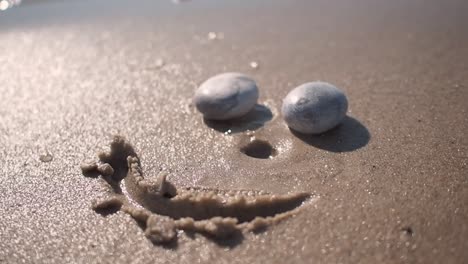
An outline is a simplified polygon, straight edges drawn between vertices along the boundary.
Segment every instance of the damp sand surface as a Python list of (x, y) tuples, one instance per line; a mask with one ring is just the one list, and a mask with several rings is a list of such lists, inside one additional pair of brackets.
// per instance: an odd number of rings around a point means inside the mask
[[(286, 1), (274, 0), (243, 1), (195, 0), (174, 5), (172, 1), (102, 1), (28, 1), (0, 13), (0, 263), (466, 263), (468, 230), (467, 143), (468, 60), (467, 1), (416, 0), (412, 1), (360, 0), (351, 1), (309, 0)], [(277, 195), (296, 193), (320, 194), (320, 198), (294, 215), (259, 232), (243, 231), (239, 239), (217, 240), (197, 232), (176, 231), (178, 239), (167, 246), (155, 245), (145, 237), (146, 227), (121, 209), (99, 214), (90, 208), (94, 200), (106, 199), (104, 189), (112, 193), (121, 185), (101, 185), (101, 176), (83, 178), (80, 163), (95, 156), (114, 134), (123, 135), (136, 148), (145, 179), (156, 182), (161, 171), (170, 172), (167, 180), (179, 191), (198, 186), (218, 190), (260, 190)], [(279, 114), (282, 100), (290, 90), (303, 83), (317, 80), (332, 83), (346, 92), (350, 113), (339, 128), (319, 136), (306, 136), (288, 130)], [(228, 71), (242, 72), (254, 78), (260, 90), (259, 111), (242, 120), (212, 124), (203, 120), (191, 101), (195, 89), (209, 77)], [(159, 214), (147, 220), (157, 229), (187, 217)], [(122, 200), (117, 198), (98, 205), (118, 207)], [(105, 174), (114, 175), (107, 165), (100, 169)], [(175, 236), (168, 227), (161, 237)], [(209, 32), (216, 32), (217, 39), (209, 40)], [(41, 155), (49, 153), (52, 159), (41, 159)], [(115, 173), (120, 168), (109, 162)]]

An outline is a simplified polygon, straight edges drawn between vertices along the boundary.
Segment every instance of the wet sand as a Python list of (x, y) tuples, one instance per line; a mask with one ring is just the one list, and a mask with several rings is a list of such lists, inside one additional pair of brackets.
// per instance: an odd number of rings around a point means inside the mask
[[(468, 86), (468, 4), (463, 1), (370, 1), (257, 1), (241, 2), (212, 0), (181, 3), (144, 1), (130, 5), (123, 1), (37, 2), (25, 1), (24, 5), (0, 12), (0, 203), (0, 263), (198, 263), (463, 263), (468, 261), (468, 180), (467, 176)], [(146, 175), (156, 175), (162, 169), (171, 171), (170, 181), (177, 186), (201, 186), (226, 189), (256, 189), (276, 193), (305, 192), (320, 195), (314, 206), (258, 234), (246, 234), (241, 242), (220, 244), (201, 235), (179, 234), (178, 243), (169, 248), (152, 245), (134, 219), (121, 212), (102, 216), (91, 209), (91, 201), (103, 193), (98, 181), (83, 176), (79, 167), (82, 161), (93, 157), (116, 133), (130, 140), (138, 152)], [(245, 126), (258, 129), (253, 134), (246, 132), (241, 122), (214, 124), (203, 120), (191, 102), (192, 93), (207, 78), (225, 71), (243, 72), (253, 77), (259, 85), (262, 122)], [(340, 127), (319, 137), (303, 136), (288, 130), (279, 114), (282, 98), (295, 86), (314, 80), (330, 82), (344, 90), (349, 100), (349, 116)], [(272, 159), (253, 159), (242, 152), (252, 135), (276, 149)]]

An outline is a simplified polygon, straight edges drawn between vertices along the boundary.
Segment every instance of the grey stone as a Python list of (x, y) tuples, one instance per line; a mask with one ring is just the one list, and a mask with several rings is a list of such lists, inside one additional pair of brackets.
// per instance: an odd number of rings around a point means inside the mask
[(348, 104), (347, 98), (343, 91), (328, 83), (322, 82), (309, 82), (301, 85), (292, 90), (283, 100), (282, 110), (282, 114), (288, 126), (292, 129), (301, 133), (310, 134), (317, 134), (325, 132), (337, 126), (343, 120), (346, 115)]
[(258, 100), (259, 94), (257, 86), (254, 80), (244, 74), (236, 73), (224, 73), (212, 77), (204, 82), (197, 90), (194, 97), (194, 103), (198, 110), (203, 114), (205, 118), (213, 120), (226, 120), (243, 116), (253, 109)]

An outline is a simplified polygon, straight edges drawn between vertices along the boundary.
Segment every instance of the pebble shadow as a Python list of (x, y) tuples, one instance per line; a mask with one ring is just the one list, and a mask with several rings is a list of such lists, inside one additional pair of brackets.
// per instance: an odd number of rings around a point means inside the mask
[(348, 152), (356, 150), (367, 145), (371, 137), (370, 133), (364, 125), (355, 118), (347, 116), (341, 124), (334, 129), (318, 135), (311, 135), (303, 134), (293, 130), (290, 127), (290, 131), (298, 138), (309, 145), (325, 150), (333, 152)]
[(209, 127), (219, 132), (224, 133), (238, 133), (243, 132), (249, 130), (253, 131), (258, 129), (273, 118), (273, 115), (270, 109), (263, 105), (257, 104), (252, 110), (243, 117), (229, 120), (225, 120), (221, 121), (215, 120), (203, 119), (204, 123)]

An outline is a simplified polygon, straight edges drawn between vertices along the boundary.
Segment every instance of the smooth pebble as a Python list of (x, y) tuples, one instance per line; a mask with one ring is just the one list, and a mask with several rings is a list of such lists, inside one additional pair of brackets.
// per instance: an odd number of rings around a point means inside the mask
[(236, 73), (223, 73), (210, 78), (203, 83), (196, 91), (194, 97), (194, 102), (197, 109), (203, 114), (205, 118), (213, 120), (225, 120), (240, 117), (251, 111), (257, 102), (259, 95), (257, 86), (254, 80), (244, 74)]
[(282, 110), (282, 114), (288, 126), (295, 131), (306, 134), (319, 134), (327, 131), (337, 126), (343, 120), (346, 115), (348, 104), (347, 98), (343, 91), (331, 84), (323, 82), (309, 82), (301, 85), (292, 90), (283, 100)]

